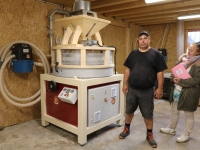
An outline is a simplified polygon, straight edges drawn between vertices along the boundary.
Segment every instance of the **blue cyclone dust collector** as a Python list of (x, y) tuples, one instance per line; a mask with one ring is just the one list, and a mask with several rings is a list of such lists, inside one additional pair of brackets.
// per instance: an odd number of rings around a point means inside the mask
[(25, 73), (32, 72), (33, 70), (33, 66), (34, 64), (32, 54), (32, 47), (31, 49), (30, 45), (26, 44), (18, 43), (20, 44), (15, 44), (11, 47), (12, 55), (13, 53), (16, 57), (12, 59), (12, 71), (18, 73)]

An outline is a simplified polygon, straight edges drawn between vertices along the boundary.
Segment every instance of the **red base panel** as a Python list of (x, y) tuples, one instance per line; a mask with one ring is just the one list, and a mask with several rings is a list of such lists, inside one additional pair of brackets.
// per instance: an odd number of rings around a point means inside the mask
[(54, 92), (52, 92), (49, 88), (49, 81), (46, 81), (46, 107), (47, 112), (46, 112), (48, 115), (63, 121), (69, 124), (76, 126), (78, 126), (78, 99), (77, 102), (74, 104), (72, 104), (61, 101), (58, 97), (59, 93), (62, 91), (63, 87), (67, 87), (77, 89), (77, 87), (72, 86), (64, 84), (58, 83), (56, 83), (57, 87), (57, 90)]

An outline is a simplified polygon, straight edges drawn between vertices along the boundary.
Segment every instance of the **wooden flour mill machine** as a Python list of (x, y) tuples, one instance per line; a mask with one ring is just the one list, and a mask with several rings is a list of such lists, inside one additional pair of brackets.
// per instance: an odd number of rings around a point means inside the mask
[(124, 96), (122, 92), (123, 75), (114, 73), (115, 64), (114, 63), (115, 48), (112, 47), (102, 46), (102, 40), (98, 30), (100, 30), (110, 23), (110, 21), (98, 18), (95, 12), (90, 11), (90, 2), (79, 0), (75, 2), (73, 11), (69, 13), (68, 17), (56, 20), (54, 22), (67, 29), (63, 37), (61, 44), (52, 47), (52, 58), (51, 62), (52, 72), (51, 74), (41, 74), (41, 91), (42, 125), (46, 126), (50, 123), (78, 135), (78, 144), (84, 145), (87, 141), (87, 135), (112, 123), (116, 123), (122, 125), (124, 117)]

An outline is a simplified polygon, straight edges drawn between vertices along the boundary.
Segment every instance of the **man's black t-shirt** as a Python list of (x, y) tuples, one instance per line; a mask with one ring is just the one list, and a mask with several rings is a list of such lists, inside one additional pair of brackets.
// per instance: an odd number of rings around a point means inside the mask
[(124, 66), (128, 67), (130, 70), (130, 75), (128, 81), (129, 85), (134, 88), (141, 89), (147, 89), (153, 87), (157, 78), (157, 73), (167, 69), (167, 67), (163, 57), (160, 53), (160, 52), (152, 48), (151, 48), (146, 52), (141, 52), (138, 50), (133, 50), (129, 55), (124, 63)]

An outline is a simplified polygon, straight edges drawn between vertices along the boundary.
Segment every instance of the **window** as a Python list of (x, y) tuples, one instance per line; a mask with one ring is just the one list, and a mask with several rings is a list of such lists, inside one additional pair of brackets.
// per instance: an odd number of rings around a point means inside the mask
[(186, 36), (188, 37), (187, 40), (188, 38), (187, 43), (188, 46), (193, 43), (195, 42), (199, 42), (200, 40), (200, 31), (188, 31), (188, 35)]
[(184, 52), (186, 53), (187, 51), (187, 47), (191, 44), (195, 42), (199, 42), (200, 40), (200, 29), (199, 28), (197, 29), (190, 29), (186, 30), (185, 35), (186, 39), (185, 37), (185, 40), (184, 44), (185, 42), (184, 47), (185, 47)]

